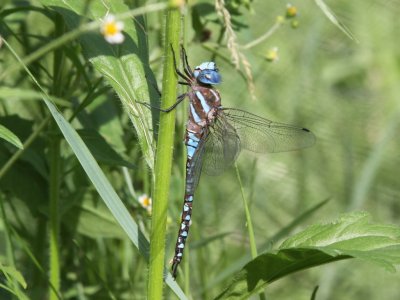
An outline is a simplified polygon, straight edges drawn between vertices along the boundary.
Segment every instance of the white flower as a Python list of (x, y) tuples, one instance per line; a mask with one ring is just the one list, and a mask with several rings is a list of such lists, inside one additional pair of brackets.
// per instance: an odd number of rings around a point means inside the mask
[(152, 210), (152, 200), (148, 195), (144, 194), (140, 196), (139, 195), (138, 201), (141, 205), (142, 207), (146, 209), (149, 214), (151, 214)]
[(120, 21), (116, 21), (116, 19), (114, 15), (110, 14), (105, 17), (105, 18), (101, 27), (101, 32), (102, 34), (105, 38), (108, 43), (113, 44), (119, 44), (123, 42), (124, 40), (124, 36), (122, 32), (122, 31), (124, 27), (124, 23)]

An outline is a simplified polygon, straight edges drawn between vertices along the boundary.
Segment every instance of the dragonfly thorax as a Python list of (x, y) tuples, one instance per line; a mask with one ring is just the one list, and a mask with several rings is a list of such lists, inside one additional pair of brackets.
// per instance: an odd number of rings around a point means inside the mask
[(221, 81), (221, 77), (219, 73), (215, 63), (213, 62), (204, 62), (195, 68), (193, 75), (196, 79), (198, 83), (202, 84), (211, 85), (219, 84)]

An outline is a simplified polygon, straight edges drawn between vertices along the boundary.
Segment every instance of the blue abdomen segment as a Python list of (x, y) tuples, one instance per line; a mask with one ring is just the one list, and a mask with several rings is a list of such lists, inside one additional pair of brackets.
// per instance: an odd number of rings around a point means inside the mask
[(187, 151), (187, 155), (189, 159), (191, 159), (195, 153), (195, 150), (196, 152), (200, 140), (194, 133), (190, 132), (188, 134), (187, 142), (186, 140)]

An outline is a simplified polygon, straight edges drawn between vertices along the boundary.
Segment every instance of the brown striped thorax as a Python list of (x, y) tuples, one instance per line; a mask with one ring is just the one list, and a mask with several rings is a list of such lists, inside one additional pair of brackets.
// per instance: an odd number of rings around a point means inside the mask
[(212, 86), (221, 83), (221, 77), (214, 62), (204, 62), (196, 67), (193, 72), (193, 79), (191, 83), (191, 90), (187, 94), (190, 100), (189, 120), (187, 126), (187, 130), (197, 134), (199, 138), (201, 137), (202, 129), (203, 128), (213, 122), (218, 110), (221, 105), (221, 98), (218, 92)]

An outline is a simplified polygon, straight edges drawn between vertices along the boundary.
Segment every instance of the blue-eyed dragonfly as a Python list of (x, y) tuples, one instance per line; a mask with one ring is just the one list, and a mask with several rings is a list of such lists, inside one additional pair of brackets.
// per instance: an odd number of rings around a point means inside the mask
[(185, 50), (182, 46), (181, 51), (181, 58), (183, 66), (183, 73), (178, 69), (173, 49), (172, 49), (175, 68), (177, 75), (184, 81), (179, 81), (180, 84), (188, 86), (190, 90), (178, 97), (177, 102), (171, 107), (160, 111), (168, 112), (172, 110), (187, 97), (189, 98), (189, 116), (186, 126), (185, 142), (187, 150), (185, 193), (181, 221), (175, 248), (175, 254), (172, 260), (172, 276), (176, 278), (178, 265), (182, 261), (185, 244), (188, 236), (192, 213), (192, 207), (196, 188), (202, 171), (211, 175), (218, 175), (234, 164), (242, 148), (259, 153), (284, 152), (308, 147), (314, 144), (315, 140), (314, 134), (305, 128), (274, 122), (245, 111), (239, 109), (225, 108), (221, 105), (221, 98), (219, 92), (213, 87), (222, 81), (215, 62), (204, 62), (191, 71)]

